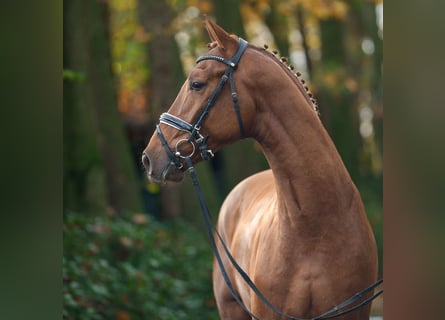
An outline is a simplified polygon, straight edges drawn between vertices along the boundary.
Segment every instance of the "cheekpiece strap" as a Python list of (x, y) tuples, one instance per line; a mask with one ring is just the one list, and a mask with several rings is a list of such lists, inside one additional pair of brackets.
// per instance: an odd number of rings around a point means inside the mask
[(197, 121), (198, 127), (204, 119), (217, 96), (221, 90), (227, 79), (230, 79), (230, 87), (232, 99), (237, 118), (239, 125), (241, 136), (244, 137), (246, 136), (244, 126), (242, 120), (239, 104), (238, 97), (236, 90), (233, 76), (233, 72), (237, 66), (241, 58), (248, 46), (248, 42), (240, 37), (239, 40), (239, 47), (237, 51), (233, 57), (229, 60), (223, 57), (214, 55), (207, 55), (199, 57), (196, 61), (196, 63), (206, 60), (215, 60), (223, 63), (227, 65), (228, 67), (219, 84), (211, 98), (208, 102), (203, 112)]

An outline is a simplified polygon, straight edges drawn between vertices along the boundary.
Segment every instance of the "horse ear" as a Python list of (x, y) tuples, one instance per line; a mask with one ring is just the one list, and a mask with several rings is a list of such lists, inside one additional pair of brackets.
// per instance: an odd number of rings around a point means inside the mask
[(230, 47), (233, 45), (231, 44), (237, 45), (237, 40), (218, 25), (206, 16), (205, 19), (205, 26), (208, 33), (212, 42), (215, 42), (219, 48), (225, 50)]

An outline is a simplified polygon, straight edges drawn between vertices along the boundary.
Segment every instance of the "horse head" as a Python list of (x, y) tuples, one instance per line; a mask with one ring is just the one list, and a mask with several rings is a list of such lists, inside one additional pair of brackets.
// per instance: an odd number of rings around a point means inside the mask
[[(185, 158), (189, 157), (194, 164), (211, 158), (213, 154), (224, 146), (232, 143), (244, 137), (248, 136), (251, 123), (250, 115), (254, 113), (254, 106), (253, 99), (243, 92), (247, 91), (246, 74), (244, 68), (238, 68), (238, 63), (247, 47), (247, 42), (228, 33), (210, 20), (206, 19), (206, 28), (212, 41), (209, 45), (208, 55), (198, 58), (196, 66), (189, 74), (173, 103), (166, 113), (162, 114), (156, 130), (144, 151), (141, 158), (150, 180), (157, 182), (171, 181), (178, 182), (182, 180), (185, 167)], [(243, 97), (242, 102), (238, 102), (238, 95)]]

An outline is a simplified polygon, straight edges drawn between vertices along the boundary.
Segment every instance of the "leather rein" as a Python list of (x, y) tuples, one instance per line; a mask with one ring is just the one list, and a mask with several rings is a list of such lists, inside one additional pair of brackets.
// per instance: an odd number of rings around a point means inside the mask
[[(339, 317), (354, 311), (366, 305), (383, 293), (382, 289), (368, 298), (353, 306), (352, 305), (360, 301), (367, 294), (382, 283), (383, 279), (379, 280), (365, 289), (355, 294), (340, 304), (330, 309), (319, 316), (309, 319), (304, 319), (292, 316), (285, 313), (272, 304), (261, 292), (256, 286), (247, 274), (239, 265), (230, 252), (217, 229), (205, 201), (191, 158), (194, 154), (195, 150), (195, 144), (198, 146), (202, 159), (207, 160), (211, 159), (214, 155), (212, 151), (207, 146), (208, 137), (200, 133), (201, 126), (209, 111), (215, 102), (226, 82), (229, 80), (232, 99), (237, 117), (241, 134), (245, 138), (245, 133), (236, 92), (233, 74), (243, 54), (247, 48), (248, 42), (239, 37), (240, 46), (234, 56), (229, 60), (223, 57), (214, 55), (208, 55), (199, 57), (196, 61), (196, 64), (204, 60), (215, 60), (225, 64), (227, 68), (225, 72), (213, 93), (207, 102), (204, 108), (193, 125), (179, 118), (168, 113), (163, 113), (160, 117), (159, 122), (156, 127), (157, 133), (162, 145), (170, 159), (170, 164), (175, 165), (178, 170), (185, 168), (181, 160), (184, 160), (192, 180), (193, 185), (198, 198), (208, 237), (217, 262), (223, 277), (235, 301), (253, 318), (257, 320), (262, 320), (250, 311), (244, 304), (235, 289), (228, 275), (217, 247), (214, 235), (219, 239), (225, 253), (234, 267), (246, 283), (267, 306), (276, 313), (291, 320), (320, 320), (331, 319)], [(182, 139), (177, 142), (173, 151), (170, 147), (164, 136), (160, 127), (160, 122), (181, 131), (188, 132), (190, 135), (188, 139)], [(179, 151), (179, 147), (186, 142), (192, 146), (192, 151), (188, 154), (184, 155)]]

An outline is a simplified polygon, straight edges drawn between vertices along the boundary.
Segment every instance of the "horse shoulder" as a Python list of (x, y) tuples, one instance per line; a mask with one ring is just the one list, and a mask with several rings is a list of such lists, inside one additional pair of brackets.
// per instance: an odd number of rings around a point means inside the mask
[(259, 208), (275, 202), (276, 198), (275, 185), (274, 179), (271, 170), (266, 170), (255, 174), (245, 179), (235, 186), (224, 201), (219, 214), (218, 223), (220, 231), (224, 233), (227, 240), (232, 239), (236, 228), (246, 228), (253, 220), (258, 219), (261, 214)]
[[(235, 186), (226, 198), (221, 208), (218, 219), (218, 230), (227, 246), (238, 263), (248, 274), (252, 275), (255, 257), (256, 252), (258, 252), (257, 247), (260, 243), (260, 238), (264, 231), (270, 225), (270, 221), (274, 216), (272, 208), (276, 202), (275, 182), (271, 170), (266, 170), (253, 175), (245, 179)], [(250, 294), (248, 289), (239, 276), (233, 273), (233, 269), (229, 268), (228, 272), (234, 283), (236, 288), (242, 299), (250, 309)], [(231, 295), (226, 288), (219, 273), (214, 271), (215, 295), (217, 300), (232, 299)], [(230, 263), (224, 259), (226, 266)]]

